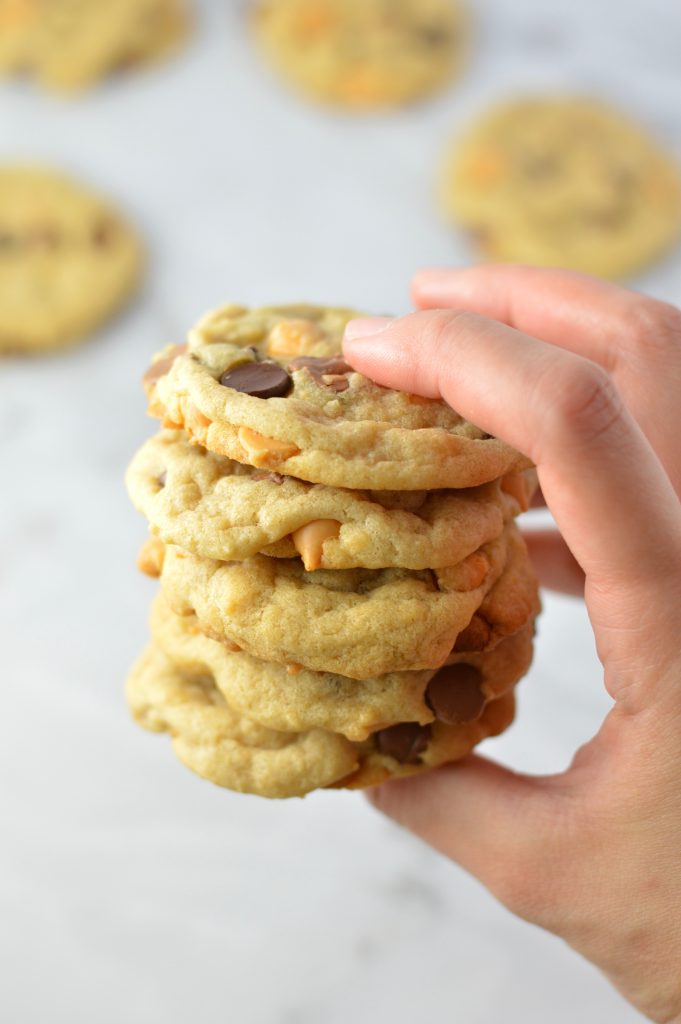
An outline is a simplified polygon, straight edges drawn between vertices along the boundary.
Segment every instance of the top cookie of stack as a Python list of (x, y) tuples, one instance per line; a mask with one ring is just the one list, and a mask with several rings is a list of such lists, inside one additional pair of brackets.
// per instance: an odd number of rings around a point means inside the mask
[(169, 348), (160, 354), (145, 378), (151, 413), (168, 425), (183, 429), (208, 450), (246, 464), (313, 482), (337, 487), (400, 490), (471, 487), (495, 479), (512, 470), (529, 467), (529, 461), (498, 439), (490, 437), (442, 402), (382, 388), (353, 370), (340, 356), (344, 326), (356, 314), (349, 310), (291, 306), (250, 311), (230, 304), (206, 316), (190, 334), (187, 346)]
[(513, 718), (513, 687), (530, 665), (538, 589), (513, 518), (527, 507), (532, 478), (526, 458), (461, 418), (445, 404), (381, 388), (352, 370), (340, 357), (342, 335), (351, 311), (301, 306), (255, 310), (229, 305), (203, 319), (184, 345), (161, 352), (144, 378), (152, 412), (166, 428), (142, 447), (129, 468), (128, 485), (133, 501), (149, 520), (154, 539), (144, 550), (141, 567), (162, 581), (152, 620), (153, 645), (133, 669), (128, 692), (135, 716), (150, 728), (171, 731), (179, 756), (200, 774), (230, 788), (272, 796), (298, 795), (322, 785), (360, 786), (462, 757), (481, 739), (503, 730)]

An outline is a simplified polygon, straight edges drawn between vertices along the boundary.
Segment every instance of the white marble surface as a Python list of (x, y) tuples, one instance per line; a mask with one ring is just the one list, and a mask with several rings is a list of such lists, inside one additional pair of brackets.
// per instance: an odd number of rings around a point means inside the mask
[[(464, 262), (470, 255), (440, 222), (431, 201), (430, 177), (442, 140), (474, 109), (500, 94), (559, 86), (596, 92), (630, 107), (681, 152), (680, 7), (666, 0), (614, 4), (614, 0), (480, 0), (476, 57), (461, 87), (407, 114), (365, 119), (328, 115), (281, 92), (251, 54), (242, 32), (241, 4), (203, 3), (198, 33), (173, 63), (145, 75), (130, 75), (72, 103), (43, 96), (27, 86), (0, 86), (0, 157), (50, 160), (90, 180), (128, 207), (147, 237), (151, 262), (144, 295), (132, 309), (88, 346), (56, 360), (5, 363), (0, 370), (0, 633), (4, 669), (0, 745), (0, 1019), (12, 1024), (178, 1024), (187, 1020), (244, 1024), (331, 1024), (426, 1019), (476, 1023), (624, 1024), (637, 1019), (592, 968), (555, 940), (506, 914), (474, 881), (374, 813), (360, 796), (333, 792), (279, 804), (222, 792), (196, 779), (176, 763), (166, 739), (149, 736), (130, 724), (121, 694), (125, 670), (146, 639), (146, 608), (155, 588), (136, 574), (132, 562), (146, 529), (125, 498), (121, 478), (128, 457), (150, 430), (137, 380), (152, 350), (181, 336), (198, 312), (227, 298), (256, 302), (305, 298), (397, 311), (407, 309), (406, 285), (413, 268), (426, 263)], [(593, 733), (607, 706), (584, 611), (577, 602), (547, 597), (534, 669), (523, 687), (519, 722), (489, 750), (516, 767), (544, 772), (565, 766), (577, 744)], [(681, 301), (681, 256), (677, 253), (639, 283), (660, 296)]]

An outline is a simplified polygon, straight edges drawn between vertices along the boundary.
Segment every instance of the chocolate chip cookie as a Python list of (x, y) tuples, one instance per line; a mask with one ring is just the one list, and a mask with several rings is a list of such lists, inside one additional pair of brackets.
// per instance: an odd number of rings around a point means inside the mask
[(74, 91), (88, 87), (109, 74), (121, 69), (154, 61), (175, 48), (186, 35), (189, 21), (187, 0), (55, 0), (0, 0), (0, 74), (28, 74), (48, 88), (62, 92)]
[(442, 87), (459, 72), (467, 52), (468, 20), (461, 3), (450, 0), (257, 0), (252, 19), (255, 37), (272, 65), (290, 83), (314, 99), (348, 108), (363, 109), (390, 107), (414, 101)]
[(308, 483), (270, 471), (256, 469), (215, 454), (191, 442), (183, 432), (166, 430), (147, 441), (135, 456), (126, 476), (132, 502), (146, 516), (155, 535), (192, 553), (217, 560), (243, 560), (257, 553), (288, 558), (301, 556), (306, 570), (400, 567), (419, 570), (454, 565), (502, 532), (504, 524), (527, 508), (536, 477), (533, 471), (517, 472), (474, 489), (426, 491), (355, 491)]
[(170, 428), (181, 429), (208, 450), (264, 470), (328, 486), (380, 490), (414, 490), (473, 487), (531, 465), (524, 456), (469, 422), (443, 402), (403, 393), (379, 386), (351, 369), (340, 356), (343, 327), (355, 315), (350, 310), (307, 306), (254, 309), (228, 305), (204, 318), (189, 336), (188, 347), (174, 346), (160, 353), (145, 376), (150, 412)]
[(144, 652), (131, 671), (127, 685), (128, 699), (133, 715), (141, 725), (153, 731), (170, 732), (176, 754), (193, 771), (216, 784), (240, 792), (253, 793), (267, 797), (301, 796), (315, 788), (331, 785), (358, 788), (389, 778), (412, 773), (463, 757), (480, 741), (503, 730), (514, 717), (514, 701), (512, 692), (488, 704), (477, 719), (452, 726), (436, 720), (432, 725), (401, 724), (376, 732), (361, 743), (353, 743), (340, 735), (320, 729), (303, 732), (274, 731), (254, 722), (232, 709), (209, 671), (193, 674), (183, 670), (153, 645)]
[(566, 98), (518, 100), (492, 109), (452, 146), (444, 164), (440, 190), (444, 209), (455, 224), (463, 226), (489, 259), (565, 267), (619, 279), (640, 270), (667, 250), (681, 235), (681, 170), (643, 130), (621, 113), (588, 99)]
[(338, 672), (359, 679), (394, 671), (439, 667), (504, 569), (508, 534), (516, 528), (509, 524), (503, 534), (455, 566), (421, 572), (402, 569), (305, 570), (299, 559), (274, 559), (259, 554), (241, 562), (224, 563), (191, 555), (172, 545), (166, 547), (161, 577), (162, 588), (172, 608), (179, 614), (195, 613), (202, 631), (213, 638), (233, 643), (257, 657), (286, 664), (299, 664), (316, 671)]
[(108, 203), (81, 185), (48, 170), (32, 167), (0, 167), (0, 352), (37, 353), (75, 343), (83, 338), (119, 309), (138, 285), (141, 268), (141, 249), (134, 232)]
[(341, 734), (354, 741), (364, 741), (372, 732), (407, 721), (424, 725), (436, 720), (451, 725), (477, 720), (488, 703), (509, 691), (526, 672), (532, 661), (533, 617), (517, 632), (487, 652), (453, 652), (442, 669), (411, 672), (395, 672), (358, 681), (341, 674), (316, 672), (300, 667), (264, 661), (204, 636), (194, 615), (176, 615), (161, 594), (152, 605), (151, 630), (153, 642), (184, 674), (198, 676), (209, 674), (231, 709), (270, 729), (297, 732), (322, 729)]

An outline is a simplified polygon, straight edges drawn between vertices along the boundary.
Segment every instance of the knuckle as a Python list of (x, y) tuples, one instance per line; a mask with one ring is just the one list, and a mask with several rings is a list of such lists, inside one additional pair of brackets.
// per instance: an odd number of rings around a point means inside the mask
[(562, 374), (559, 384), (559, 388), (553, 407), (554, 416), (558, 421), (559, 429), (563, 432), (567, 429), (571, 434), (585, 440), (594, 441), (607, 434), (622, 416), (622, 402), (610, 376), (603, 370), (594, 364), (585, 364)]
[(634, 351), (644, 357), (649, 358), (658, 352), (665, 353), (671, 348), (681, 351), (681, 310), (666, 302), (636, 295), (628, 313), (629, 333)]

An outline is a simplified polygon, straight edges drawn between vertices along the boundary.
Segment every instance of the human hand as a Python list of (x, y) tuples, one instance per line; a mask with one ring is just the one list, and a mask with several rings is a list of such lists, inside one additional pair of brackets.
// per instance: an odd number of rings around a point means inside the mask
[(553, 585), (584, 594), (604, 674), (604, 684), (614, 703), (595, 738), (579, 749), (566, 773), (538, 778), (515, 773), (479, 756), (371, 790), (373, 804), (473, 873), (514, 913), (560, 936), (602, 970), (629, 1001), (656, 1022), (681, 1022), (681, 439), (681, 312), (668, 305), (576, 273), (505, 266), (463, 269), (424, 271), (414, 279), (413, 295), (420, 312), (395, 320), (353, 320), (346, 330), (344, 353), (351, 365), (383, 385), (445, 400), (471, 421), (524, 452), (536, 463), (542, 491), (562, 536), (542, 534), (534, 545), (540, 574)]

